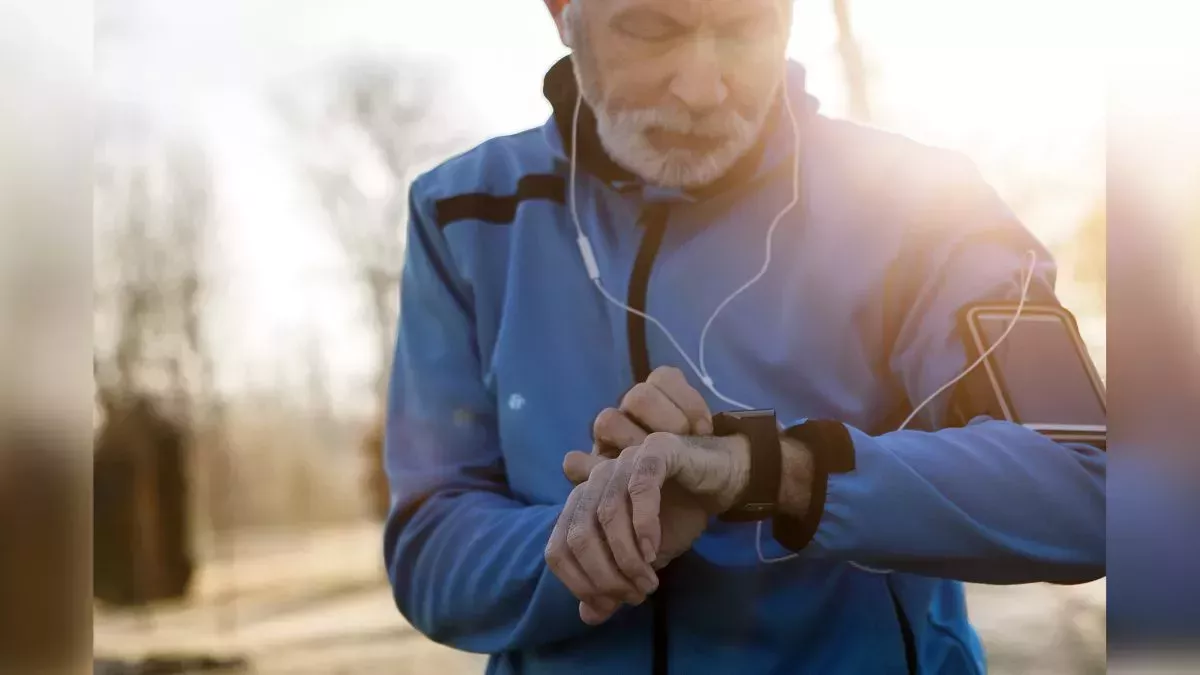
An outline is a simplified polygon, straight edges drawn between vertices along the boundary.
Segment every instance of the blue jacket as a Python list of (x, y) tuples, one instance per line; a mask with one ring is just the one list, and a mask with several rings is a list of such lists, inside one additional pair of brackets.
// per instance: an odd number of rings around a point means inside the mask
[[(989, 420), (950, 430), (892, 432), (910, 401), (922, 401), (965, 367), (966, 356), (954, 333), (957, 308), (974, 300), (1015, 298), (1031, 247), (1040, 253), (1036, 285), (1044, 301), (1053, 297), (1052, 259), (963, 158), (890, 134), (821, 116), (793, 63), (789, 83), (801, 126), (804, 199), (775, 233), (775, 260), (765, 278), (725, 309), (708, 338), (707, 366), (724, 394), (754, 406), (774, 408), (782, 421), (816, 418), (843, 421), (852, 437), (856, 470), (830, 477), (816, 534), (796, 559), (768, 566), (757, 561), (753, 525), (714, 522), (688, 553), (668, 565), (656, 596), (595, 628), (579, 620), (576, 601), (543, 562), (544, 547), (571, 487), (560, 468), (566, 451), (590, 449), (592, 419), (656, 366), (687, 366), (662, 333), (606, 302), (588, 280), (565, 201), (574, 85), (568, 59), (548, 73), (544, 90), (556, 113), (543, 127), (486, 142), (419, 177), (412, 187), (399, 333), (388, 411), (385, 450), (393, 504), (385, 535), (385, 560), (399, 610), (422, 634), (457, 649), (490, 654), (488, 673), (647, 673), (663, 658), (672, 673), (904, 674), (984, 672), (983, 648), (968, 621), (962, 583), (1084, 582), (1104, 576), (1106, 456), (1091, 446), (1061, 446), (1017, 425)], [(656, 189), (624, 171), (603, 153), (585, 109), (579, 143), (578, 206), (608, 291), (662, 320), (695, 360), (702, 325), (716, 305), (761, 268), (768, 224), (792, 196), (791, 126), (778, 114), (765, 139), (722, 183), (700, 193)], [(946, 406), (932, 405), (923, 428), (938, 429)], [(885, 576), (860, 571), (850, 560), (897, 571)], [(764, 549), (769, 558), (789, 553), (767, 535)], [(728, 409), (689, 375), (714, 411)]]

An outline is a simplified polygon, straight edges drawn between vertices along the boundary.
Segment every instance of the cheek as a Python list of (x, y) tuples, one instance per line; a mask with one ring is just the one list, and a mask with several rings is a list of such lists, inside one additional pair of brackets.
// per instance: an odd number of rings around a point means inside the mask
[(636, 60), (620, 56), (616, 56), (600, 63), (600, 80), (605, 93), (607, 106), (613, 111), (656, 107), (662, 103), (668, 90), (670, 69), (657, 62), (644, 59)]
[(765, 61), (754, 65), (744, 65), (729, 73), (726, 80), (737, 106), (745, 112), (760, 113), (770, 106), (776, 85), (785, 74), (777, 61)]

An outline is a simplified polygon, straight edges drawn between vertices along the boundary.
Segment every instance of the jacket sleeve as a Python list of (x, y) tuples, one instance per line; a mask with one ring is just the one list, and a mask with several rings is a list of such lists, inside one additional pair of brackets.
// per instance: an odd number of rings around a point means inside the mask
[(392, 502), (384, 536), (385, 562), (398, 609), (415, 628), (435, 641), (466, 651), (491, 654), (558, 641), (589, 630), (578, 616), (578, 603), (544, 564), (544, 549), (562, 505), (529, 505), (514, 497), (509, 489), (498, 439), (495, 401), (483, 382), (469, 289), (453, 266), (444, 236), (418, 198), (419, 187), (412, 189), (398, 338), (390, 384), (384, 451)]
[[(1107, 455), (1093, 446), (1060, 444), (1014, 423), (981, 418), (962, 428), (942, 428), (949, 391), (926, 405), (918, 427), (937, 431), (903, 430), (873, 436), (851, 426), (840, 432), (852, 470), (818, 475), (808, 522), (811, 541), (799, 543), (809, 555), (855, 561), (872, 567), (965, 581), (998, 584), (1039, 582), (1082, 583), (1105, 575), (1105, 486)], [(1038, 263), (1028, 302), (1057, 303), (1053, 292), (1055, 272), (1050, 256), (973, 170), (963, 170), (950, 199), (928, 213), (927, 222), (943, 222), (918, 241), (924, 261), (911, 267), (922, 270), (903, 303), (904, 313), (890, 359), (890, 370), (915, 407), (970, 365), (956, 327), (960, 308), (980, 300), (1019, 300), (1023, 278), (1030, 268), (1028, 250), (1036, 251)], [(813, 452), (833, 452), (834, 448), (816, 448)]]

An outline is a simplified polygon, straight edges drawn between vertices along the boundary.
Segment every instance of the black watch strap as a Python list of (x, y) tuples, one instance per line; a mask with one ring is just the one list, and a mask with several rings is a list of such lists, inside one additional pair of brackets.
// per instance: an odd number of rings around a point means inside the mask
[(750, 453), (750, 465), (749, 478), (745, 489), (730, 509), (718, 517), (724, 522), (753, 522), (767, 519), (776, 513), (782, 466), (782, 452), (778, 425), (774, 410), (752, 410), (716, 414), (713, 420), (715, 436), (744, 435), (749, 439)]

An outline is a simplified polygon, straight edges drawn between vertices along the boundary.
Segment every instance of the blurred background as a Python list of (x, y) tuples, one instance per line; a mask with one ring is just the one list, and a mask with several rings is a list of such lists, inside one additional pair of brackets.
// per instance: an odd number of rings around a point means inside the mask
[[(380, 528), (386, 489), (378, 470), (380, 412), (394, 336), (408, 183), (417, 173), (491, 136), (540, 125), (551, 113), (541, 94), (542, 75), (564, 51), (541, 0), (354, 0), (97, 0), (94, 11), (94, 165), (95, 581), (94, 644), (97, 657), (128, 658), (175, 653), (246, 657), (262, 673), (479, 673), (484, 660), (435, 646), (408, 628), (393, 606), (382, 568)], [(1106, 371), (1106, 63), (1100, 26), (1083, 3), (1024, 0), (797, 0), (791, 55), (808, 67), (810, 85), (827, 115), (849, 117), (967, 153), (1060, 262), (1059, 295), (1077, 316), (1101, 373)], [(972, 587), (970, 613), (985, 640), (993, 673), (1100, 673), (1105, 663), (1105, 590), (1103, 582), (1079, 587)]]

